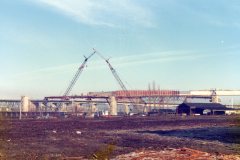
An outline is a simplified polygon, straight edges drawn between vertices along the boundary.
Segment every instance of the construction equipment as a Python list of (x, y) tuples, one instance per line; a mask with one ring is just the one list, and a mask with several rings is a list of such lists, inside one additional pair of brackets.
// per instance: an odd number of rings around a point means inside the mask
[[(67, 97), (71, 91), (75, 84), (82, 72), (89, 58), (90, 59), (96, 52), (94, 49), (93, 53), (92, 53), (87, 57), (83, 56), (85, 57), (85, 59), (81, 65), (78, 69), (70, 83), (67, 88), (63, 95), (64, 100), (65, 99), (68, 99), (68, 97)], [(62, 103), (60, 102), (56, 104), (56, 109), (55, 109), (56, 111), (59, 110), (60, 106), (61, 108)], [(47, 101), (46, 99), (45, 101)]]
[[(118, 75), (116, 71), (112, 66), (109, 61), (109, 59), (107, 59), (97, 51), (93, 48), (93, 53), (92, 53), (87, 57), (85, 57), (85, 59), (81, 65), (78, 69), (70, 83), (67, 88), (62, 97), (65, 99), (68, 99), (68, 96), (75, 84), (83, 70), (88, 60), (89, 59), (96, 53), (107, 63), (113, 75), (122, 89), (125, 93), (126, 96), (129, 100), (132, 105), (135, 106), (134, 103), (134, 101), (130, 98), (131, 96), (129, 92), (122, 81)], [(60, 108), (61, 104), (61, 102), (57, 104), (56, 107), (57, 111)]]
[(78, 69), (70, 83), (68, 87), (64, 93), (63, 96), (66, 97), (68, 96), (72, 89), (78, 79), (84, 68), (86, 63), (87, 63), (88, 59), (92, 57), (96, 52), (94, 48), (94, 52), (92, 53), (87, 57), (83, 56), (85, 57), (85, 60), (84, 61)]
[(105, 59), (105, 61), (108, 65), (113, 75), (122, 89), (125, 93), (126, 96), (129, 100), (134, 107), (135, 105), (133, 104), (135, 104), (133, 100), (130, 98), (131, 96), (129, 92), (122, 81), (118, 75), (116, 71), (112, 66), (109, 61), (109, 59), (107, 59), (99, 52), (94, 49), (95, 53), (97, 53), (104, 61)]

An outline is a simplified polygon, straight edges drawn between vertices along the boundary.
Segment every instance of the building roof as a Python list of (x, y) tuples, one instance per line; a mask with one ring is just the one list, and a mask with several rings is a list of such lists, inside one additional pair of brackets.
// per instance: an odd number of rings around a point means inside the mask
[(224, 110), (228, 110), (228, 108), (224, 105), (217, 103), (182, 103), (181, 105), (180, 103), (180, 107), (182, 105), (186, 105), (186, 106), (198, 108), (205, 109), (209, 109)]

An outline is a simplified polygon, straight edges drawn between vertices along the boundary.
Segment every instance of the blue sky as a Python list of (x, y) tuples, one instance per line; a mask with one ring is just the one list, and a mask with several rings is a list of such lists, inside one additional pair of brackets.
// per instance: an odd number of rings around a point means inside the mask
[[(0, 0), (0, 54), (1, 58), (0, 69), (0, 98), (18, 98), (22, 95), (26, 95), (32, 98), (40, 98), (50, 95), (62, 95), (77, 69), (84, 59), (83, 55), (89, 55), (94, 47), (105, 56), (109, 58), (112, 64), (119, 74), (128, 89), (147, 89), (148, 83), (153, 81), (163, 89), (191, 90), (216, 88), (221, 89), (240, 89), (240, 63), (240, 0), (201, 0), (197, 1), (191, 0), (124, 0), (118, 1), (112, 0), (14, 0)], [(88, 63), (72, 92), (74, 94), (91, 91), (104, 91), (120, 89), (105, 62), (95, 55)]]

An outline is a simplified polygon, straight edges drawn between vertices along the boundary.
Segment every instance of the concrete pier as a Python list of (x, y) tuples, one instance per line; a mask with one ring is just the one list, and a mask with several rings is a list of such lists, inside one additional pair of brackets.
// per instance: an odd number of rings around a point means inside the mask
[(129, 105), (128, 104), (124, 104), (124, 112), (128, 115), (130, 111), (129, 110)]
[(30, 106), (30, 102), (29, 97), (25, 96), (22, 96), (21, 99), (21, 111), (24, 112), (29, 112)]
[(109, 111), (110, 115), (116, 116), (114, 115), (117, 115), (117, 102), (115, 97), (114, 96), (110, 96), (112, 97), (109, 97), (110, 107), (110, 113)]

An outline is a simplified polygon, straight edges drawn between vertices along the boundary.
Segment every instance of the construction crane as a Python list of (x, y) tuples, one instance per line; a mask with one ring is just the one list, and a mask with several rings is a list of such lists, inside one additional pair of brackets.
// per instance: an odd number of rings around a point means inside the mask
[(88, 59), (90, 59), (96, 52), (94, 48), (93, 50), (95, 51), (92, 53), (87, 57), (83, 56), (85, 57), (85, 59), (81, 65), (78, 69), (73, 78), (68, 86), (68, 87), (65, 92), (64, 91), (63, 97), (67, 97), (71, 91), (73, 87), (78, 79), (84, 68), (86, 63), (87, 63)]
[[(68, 97), (67, 97), (71, 91), (75, 84), (82, 72), (89, 58), (90, 59), (96, 52), (94, 48), (93, 51), (94, 49), (93, 53), (92, 53), (87, 57), (84, 56), (85, 58), (83, 62), (79, 68), (78, 69), (73, 78), (70, 82), (70, 83), (67, 88), (63, 95), (64, 100), (65, 99), (68, 99)], [(61, 108), (62, 102), (58, 102), (56, 105), (56, 109), (55, 109), (56, 111), (59, 110), (60, 106)], [(47, 104), (48, 99), (46, 98), (44, 98), (44, 105), (48, 105)]]
[(99, 52), (94, 49), (95, 53), (97, 53), (104, 61), (105, 59), (105, 61), (108, 65), (113, 75), (122, 89), (125, 93), (131, 104), (135, 107), (134, 102), (130, 97), (131, 96), (129, 92), (122, 81), (118, 75), (116, 71), (112, 66), (109, 61), (109, 59), (107, 59)]

